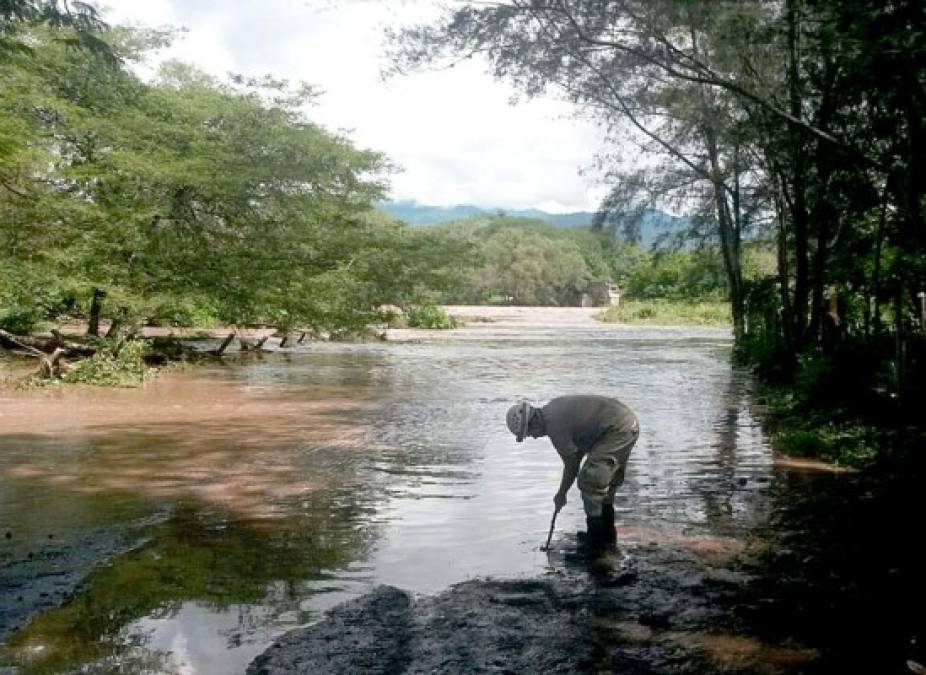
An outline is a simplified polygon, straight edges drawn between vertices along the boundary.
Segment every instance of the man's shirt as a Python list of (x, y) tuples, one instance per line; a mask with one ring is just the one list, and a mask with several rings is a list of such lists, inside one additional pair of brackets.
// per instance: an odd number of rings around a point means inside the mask
[(631, 431), (637, 423), (636, 416), (626, 405), (615, 399), (598, 395), (571, 395), (553, 399), (541, 409), (546, 433), (557, 451), (564, 460), (585, 454), (591, 448), (607, 433), (613, 431)]

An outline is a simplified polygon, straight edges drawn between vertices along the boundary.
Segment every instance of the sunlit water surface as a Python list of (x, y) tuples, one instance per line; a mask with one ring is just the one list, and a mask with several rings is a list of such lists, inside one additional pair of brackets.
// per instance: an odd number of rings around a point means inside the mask
[[(11, 639), (18, 662), (51, 671), (89, 664), (88, 668), (193, 673), (238, 673), (281, 632), (318, 619), (322, 610), (384, 582), (425, 594), (476, 576), (512, 577), (545, 573), (555, 563), (538, 549), (545, 539), (562, 465), (546, 438), (516, 444), (504, 425), (505, 408), (521, 396), (540, 402), (561, 394), (591, 392), (617, 396), (638, 413), (642, 432), (616, 505), (625, 548), (656, 542), (736, 552), (745, 533), (766, 516), (765, 490), (772, 470), (771, 451), (750, 409), (748, 379), (730, 367), (730, 336), (722, 330), (642, 328), (588, 325), (500, 330), (491, 327), (404, 344), (312, 344), (265, 357), (163, 378), (141, 391), (87, 396), (85, 411), (74, 401), (65, 401), (69, 416), (96, 415), (90, 422), (48, 420), (51, 430), (0, 435), (0, 528), (11, 531), (3, 552), (7, 562), (53, 546), (74, 548), (121, 528), (144, 538), (138, 547), (97, 568), (70, 602), (43, 615)], [(584, 524), (576, 489), (557, 523), (557, 532), (573, 532)], [(62, 406), (57, 394), (48, 394), (50, 411)]]

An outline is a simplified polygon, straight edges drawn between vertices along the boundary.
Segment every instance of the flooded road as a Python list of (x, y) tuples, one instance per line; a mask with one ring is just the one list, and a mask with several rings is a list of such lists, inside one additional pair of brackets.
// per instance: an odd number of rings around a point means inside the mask
[[(462, 330), (440, 333), (398, 333), (394, 342), (367, 344), (315, 343), (264, 356), (166, 376), (137, 390), (0, 391), (0, 589), (0, 663), (30, 672), (134, 672), (239, 673), (282, 632), (318, 620), (323, 610), (383, 583), (426, 594), (474, 577), (529, 578), (554, 572), (562, 562), (541, 552), (562, 465), (546, 438), (515, 444), (504, 424), (505, 408), (520, 396), (539, 403), (560, 394), (590, 392), (616, 396), (637, 411), (642, 433), (616, 504), (623, 554), (656, 547), (681, 553), (720, 569), (752, 545), (756, 531), (774, 542), (795, 536), (782, 512), (781, 494), (806, 481), (856, 486), (855, 478), (779, 471), (751, 406), (749, 378), (730, 367), (730, 336), (723, 330), (598, 325), (583, 311), (562, 311), (547, 320), (475, 323)], [(553, 539), (562, 549), (585, 523), (578, 492), (573, 488)], [(701, 636), (709, 646), (720, 638)]]

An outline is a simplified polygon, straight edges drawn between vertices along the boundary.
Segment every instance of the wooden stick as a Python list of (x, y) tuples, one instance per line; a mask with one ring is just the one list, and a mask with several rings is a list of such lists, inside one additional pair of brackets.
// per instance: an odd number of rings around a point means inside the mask
[(559, 512), (559, 507), (554, 512), (551, 522), (549, 531), (545, 546), (543, 546), (541, 550), (548, 551), (550, 548), (551, 541), (555, 526), (556, 519)]

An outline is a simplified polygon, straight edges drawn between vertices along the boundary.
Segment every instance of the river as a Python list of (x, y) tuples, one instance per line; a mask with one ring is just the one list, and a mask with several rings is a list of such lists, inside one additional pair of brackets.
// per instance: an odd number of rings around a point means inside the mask
[[(0, 663), (29, 672), (112, 672), (236, 673), (285, 631), (317, 621), (325, 610), (385, 582), (424, 595), (474, 577), (529, 578), (554, 573), (564, 559), (539, 551), (547, 532), (561, 464), (546, 438), (516, 444), (503, 423), (506, 407), (523, 396), (539, 403), (561, 394), (588, 392), (616, 396), (636, 410), (642, 433), (616, 504), (622, 555), (653, 547), (670, 547), (722, 569), (760, 539), (802, 556), (792, 539), (808, 526), (793, 514), (814, 495), (844, 494), (847, 501), (870, 490), (858, 477), (787, 471), (777, 465), (752, 401), (750, 376), (731, 367), (731, 338), (726, 330), (602, 325), (590, 320), (587, 310), (559, 310), (543, 315), (512, 312), (450, 332), (398, 331), (391, 341), (362, 344), (308, 343), (274, 353), (166, 375), (136, 390), (62, 389), (0, 392), (0, 604)], [(554, 549), (564, 550), (584, 521), (576, 489), (557, 523)], [(803, 565), (821, 565), (817, 552)]]

